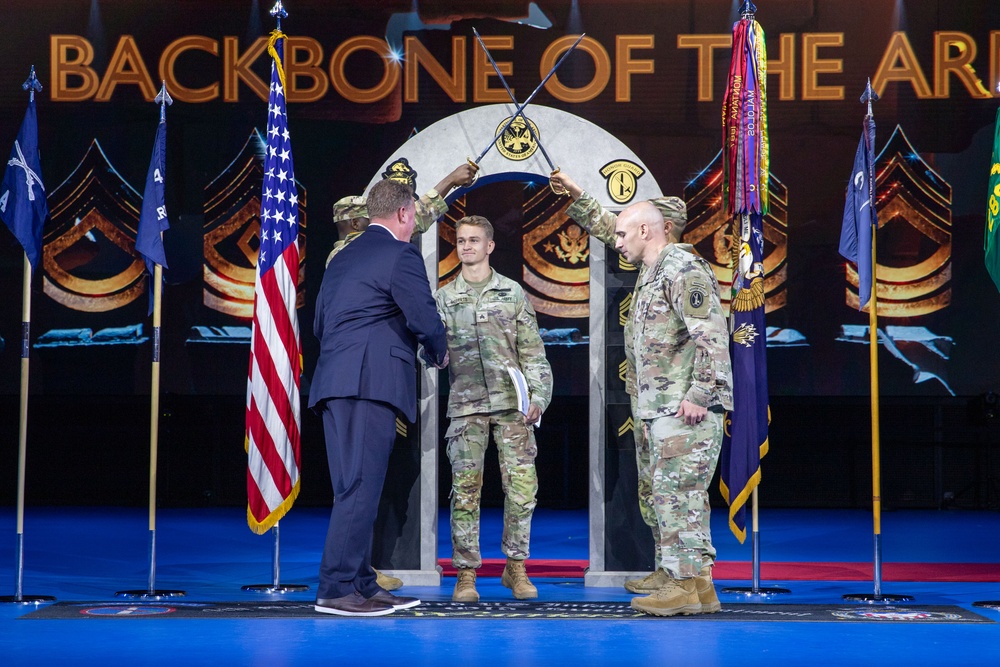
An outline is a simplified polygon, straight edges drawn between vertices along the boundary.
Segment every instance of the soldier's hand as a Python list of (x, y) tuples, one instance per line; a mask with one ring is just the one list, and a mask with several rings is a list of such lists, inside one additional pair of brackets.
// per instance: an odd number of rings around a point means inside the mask
[(458, 166), (441, 181), (435, 189), (436, 189), (440, 196), (445, 197), (453, 188), (467, 186), (474, 182), (479, 167), (467, 161)]
[(550, 180), (554, 190), (565, 190), (575, 201), (581, 196), (583, 191), (567, 173), (560, 170), (550, 174)]
[(542, 415), (542, 411), (540, 407), (534, 404), (530, 404), (527, 413), (524, 417), (524, 422), (526, 426), (534, 425), (539, 422)]
[(680, 404), (676, 417), (683, 420), (688, 425), (695, 425), (703, 421), (707, 413), (707, 408), (697, 405), (684, 399)]

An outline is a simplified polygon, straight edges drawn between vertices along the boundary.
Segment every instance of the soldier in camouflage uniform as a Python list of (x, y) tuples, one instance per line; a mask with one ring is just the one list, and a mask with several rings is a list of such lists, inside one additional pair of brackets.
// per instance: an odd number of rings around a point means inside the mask
[[(444, 199), (453, 188), (468, 185), (473, 181), (478, 168), (467, 161), (455, 169), (431, 190), (416, 201), (416, 233), (424, 233), (439, 218), (446, 213), (449, 207)], [(333, 206), (333, 220), (337, 225), (339, 238), (326, 260), (326, 267), (340, 250), (365, 230), (369, 223), (366, 201), (363, 196), (348, 196), (337, 201)]]
[(670, 578), (651, 595), (632, 599), (632, 608), (658, 616), (712, 612), (721, 608), (710, 579), (703, 576), (703, 563), (714, 562), (715, 551), (710, 538), (708, 486), (713, 476), (721, 447), (724, 412), (732, 408), (731, 363), (728, 348), (728, 331), (719, 296), (719, 287), (710, 266), (693, 252), (692, 246), (680, 243), (684, 223), (666, 220), (650, 202), (642, 202), (625, 209), (616, 221), (616, 248), (631, 262), (641, 261), (644, 267), (637, 289), (630, 334), (624, 344), (631, 349), (636, 365), (636, 418), (641, 419), (651, 452), (653, 501), (660, 534), (660, 566)]
[[(501, 580), (517, 599), (537, 598), (537, 590), (527, 577), (524, 562), (529, 555), (530, 522), (535, 505), (538, 484), (534, 461), (538, 452), (533, 431), (552, 397), (552, 374), (538, 330), (535, 314), (520, 285), (491, 269), (488, 258), (494, 247), (492, 224), (482, 216), (469, 216), (456, 223), (456, 248), (463, 268), (454, 281), (439, 289), (434, 298), (447, 329), (450, 388), (447, 415), (451, 421), (445, 436), (448, 457), (452, 466), (451, 527), (454, 566), (459, 570), (453, 600), (476, 601), (480, 598), (475, 588), (476, 570), (482, 565), (479, 544), (480, 506), (484, 457), (491, 427), (498, 451), (503, 490), (505, 494), (502, 548), (508, 559)], [(526, 387), (528, 406), (523, 414), (509, 367), (521, 371)]]
[[(637, 487), (640, 513), (644, 522), (650, 527), (653, 538), (655, 571), (645, 577), (626, 581), (625, 588), (633, 593), (652, 593), (665, 583), (669, 576), (658, 566), (662, 559), (660, 533), (652, 493), (652, 458), (641, 419), (637, 418), (635, 361), (631, 348), (626, 344), (626, 392), (629, 396), (632, 417), (638, 479)], [(574, 200), (565, 213), (601, 242), (610, 247), (615, 247), (615, 227), (618, 217), (615, 213), (605, 210), (597, 200), (577, 185), (569, 175), (561, 171), (552, 175), (551, 179), (556, 189), (566, 191)], [(649, 200), (666, 220), (682, 225), (686, 222), (686, 207), (683, 201), (676, 197), (661, 197)], [(641, 283), (644, 267), (640, 261), (636, 266), (639, 273), (624, 327), (624, 341), (631, 340), (632, 320), (638, 289)], [(703, 564), (709, 577), (714, 559)]]

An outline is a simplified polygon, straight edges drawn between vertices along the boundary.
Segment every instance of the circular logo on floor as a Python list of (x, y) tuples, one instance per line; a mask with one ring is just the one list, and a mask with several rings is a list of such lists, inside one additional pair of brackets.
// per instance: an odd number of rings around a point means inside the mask
[(106, 606), (87, 608), (80, 610), (80, 614), (98, 616), (144, 616), (169, 614), (176, 611), (175, 607), (141, 605), (114, 605), (112, 606)]
[(961, 615), (943, 612), (934, 612), (925, 610), (894, 607), (887, 607), (882, 609), (859, 608), (835, 610), (831, 612), (834, 617), (847, 620), (902, 621), (909, 622), (918, 621), (931, 622), (940, 621), (953, 622), (961, 619)]

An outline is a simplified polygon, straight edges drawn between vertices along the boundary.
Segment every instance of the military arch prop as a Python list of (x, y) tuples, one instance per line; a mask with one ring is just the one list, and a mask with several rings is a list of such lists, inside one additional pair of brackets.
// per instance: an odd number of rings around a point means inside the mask
[[(533, 268), (540, 234), (550, 234), (555, 255), (562, 258), (569, 256), (584, 285), (582, 301), (554, 305), (536, 294), (531, 299), (539, 313), (561, 308), (589, 319), (589, 475), (590, 533), (588, 585), (619, 585), (626, 577), (651, 567), (652, 538), (639, 513), (636, 488), (637, 479), (629, 403), (624, 384), (624, 354), (620, 311), (627, 308), (637, 274), (633, 266), (619, 260), (618, 252), (589, 237), (585, 264), (579, 248), (567, 253), (566, 238), (556, 240), (570, 199), (566, 196), (561, 207), (524, 238), (524, 281), (537, 289), (540, 275)], [(618, 211), (635, 202), (663, 196), (655, 177), (629, 147), (604, 129), (574, 114), (541, 105), (528, 105), (522, 115), (509, 122), (517, 107), (511, 103), (477, 107), (443, 119), (419, 131), (389, 156), (373, 176), (366, 188), (385, 177), (408, 182), (422, 195), (464, 160), (475, 158), (492, 136), (496, 145), (481, 158), (478, 180), (468, 189), (458, 189), (447, 198), (454, 208), (464, 208), (464, 195), (471, 189), (505, 181), (547, 182), (552, 169), (539, 148), (540, 140), (552, 161), (609, 210)], [(437, 370), (422, 370), (419, 421), (394, 453), (396, 478), (413, 482), (384, 490), (382, 507), (394, 507), (419, 499), (420, 513), (407, 512), (405, 522), (381, 513), (376, 526), (375, 565), (402, 577), (409, 585), (440, 585), (437, 550), (439, 413)], [(439, 222), (419, 239), (429, 276), (447, 277), (449, 262), (439, 256), (439, 239), (447, 231)]]

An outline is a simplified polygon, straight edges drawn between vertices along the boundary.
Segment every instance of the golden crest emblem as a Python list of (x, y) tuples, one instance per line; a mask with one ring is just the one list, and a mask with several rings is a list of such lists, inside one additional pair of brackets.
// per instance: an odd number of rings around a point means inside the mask
[(392, 162), (382, 174), (383, 179), (390, 179), (410, 186), (416, 192), (416, 181), (417, 173), (408, 162), (407, 158), (403, 157)]
[(612, 200), (619, 204), (626, 204), (634, 198), (637, 190), (637, 180), (646, 172), (643, 168), (630, 160), (620, 159), (608, 163), (600, 169), (600, 174), (605, 177), (607, 185), (607, 191)]
[(509, 125), (500, 136), (500, 132), (508, 122), (509, 117), (503, 120), (497, 127), (495, 131), (496, 139), (495, 143), (499, 152), (508, 159), (516, 161), (522, 161), (531, 157), (539, 147), (535, 138), (540, 136), (538, 126), (531, 120), (519, 115)]

